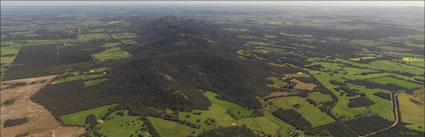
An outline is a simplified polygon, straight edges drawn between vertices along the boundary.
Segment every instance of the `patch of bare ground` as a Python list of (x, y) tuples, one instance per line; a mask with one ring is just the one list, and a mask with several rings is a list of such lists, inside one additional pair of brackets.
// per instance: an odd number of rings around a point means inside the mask
[[(1, 109), (0, 114), (1, 131), (0, 135), (3, 137), (13, 137), (20, 134), (29, 133), (29, 136), (40, 137), (68, 137), (77, 136), (85, 132), (83, 127), (62, 127), (61, 125), (49, 111), (42, 106), (35, 103), (30, 100), (31, 96), (36, 93), (42, 88), (51, 82), (57, 75), (51, 75), (53, 76), (48, 76), (6, 81), (0, 83), (1, 87), (0, 98), (1, 103), (7, 100), (13, 99), (15, 100), (12, 104), (6, 105), (2, 105), (0, 108)], [(16, 119), (19, 118), (28, 118), (28, 122), (22, 124), (4, 128), (4, 122), (9, 119)]]
[(263, 98), (266, 99), (280, 97), (285, 97), (290, 94), (288, 93), (290, 92), (283, 92), (277, 91), (279, 92), (272, 92), (268, 95)]
[(304, 90), (310, 90), (310, 91), (314, 89), (316, 86), (316, 84), (310, 83), (305, 83), (296, 79), (292, 79), (291, 81), (295, 82), (297, 84), (296, 87), (296, 88)]

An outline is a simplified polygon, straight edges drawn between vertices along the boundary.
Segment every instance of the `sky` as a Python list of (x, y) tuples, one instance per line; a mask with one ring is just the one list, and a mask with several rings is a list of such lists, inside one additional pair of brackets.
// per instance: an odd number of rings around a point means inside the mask
[(188, 5), (197, 5), (201, 4), (208, 5), (214, 4), (216, 5), (220, 4), (229, 5), (275, 5), (273, 6), (280, 5), (288, 5), (311, 6), (361, 6), (369, 6), (377, 7), (375, 6), (392, 7), (400, 7), (411, 6), (424, 7), (424, 1), (6, 1), (2, 0), (0, 5), (142, 5), (157, 4)]

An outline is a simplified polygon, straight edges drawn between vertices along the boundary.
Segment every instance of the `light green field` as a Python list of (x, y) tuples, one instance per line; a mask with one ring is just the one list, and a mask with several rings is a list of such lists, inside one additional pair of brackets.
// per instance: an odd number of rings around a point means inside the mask
[(105, 40), (110, 39), (109, 35), (108, 35), (104, 33), (93, 33), (95, 34), (90, 34), (78, 35), (78, 40), (81, 42), (86, 42), (94, 40)]
[(135, 38), (137, 35), (135, 33), (131, 33), (125, 32), (127, 33), (115, 33), (111, 34), (112, 37), (116, 39), (128, 39)]
[[(82, 74), (78, 71), (74, 71), (76, 72), (66, 72), (63, 74), (57, 79), (54, 80), (56, 81), (52, 82), (52, 84), (56, 84), (66, 82), (77, 80), (86, 80), (98, 78), (102, 77), (106, 75), (105, 73), (95, 74)], [(65, 76), (67, 77), (64, 77)]]
[(378, 77), (380, 78), (369, 79), (369, 81), (380, 84), (392, 84), (402, 87), (410, 89), (410, 88), (414, 88), (424, 86), (422, 85), (418, 85), (420, 84), (413, 83), (403, 80), (396, 79), (391, 77)]
[(271, 83), (273, 84), (266, 84), (267, 86), (272, 88), (279, 89), (284, 86), (288, 84), (287, 83), (282, 81), (283, 80), (279, 80), (279, 78), (273, 77), (269, 77), (265, 79), (273, 82)]
[(73, 113), (60, 116), (61, 120), (62, 119), (65, 124), (78, 125), (85, 125), (85, 123), (87, 116), (91, 114), (95, 115), (97, 119), (99, 119), (109, 111), (107, 110), (115, 105), (107, 105), (105, 106), (104, 106), (87, 110)]
[(110, 79), (104, 78), (102, 79), (98, 79), (92, 80), (84, 81), (84, 85), (87, 86), (85, 87), (97, 85)]
[[(424, 126), (423, 123), (425, 122), (424, 117), (424, 105), (422, 104), (417, 104), (411, 101), (410, 99), (416, 99), (413, 96), (405, 93), (400, 93), (398, 96), (399, 101), (399, 105), (401, 114), (401, 118), (402, 122), (405, 122), (413, 125), (405, 126), (411, 129), (422, 131), (424, 130)], [(422, 128), (418, 128), (420, 124)]]
[(231, 32), (249, 32), (249, 30), (245, 28), (225, 28), (224, 30)]
[(122, 43), (117, 42), (115, 43), (106, 43), (103, 45), (101, 46), (103, 47), (110, 48), (111, 47), (115, 47), (121, 44)]
[[(105, 120), (104, 122), (99, 124), (97, 127), (99, 128), (98, 131), (99, 132), (108, 137), (127, 137), (132, 135), (136, 137), (139, 135), (144, 135), (142, 136), (148, 137), (152, 136), (147, 128), (147, 125), (144, 124), (143, 121), (138, 119), (140, 117), (128, 115), (128, 110), (122, 110), (115, 112), (109, 116), (107, 117), (112, 119)], [(118, 112), (123, 112), (124, 114), (123, 116), (117, 115)]]
[(354, 61), (366, 60), (371, 59), (376, 59), (376, 57), (361, 57), (357, 58), (352, 58), (349, 60)]
[(119, 40), (125, 44), (137, 44), (137, 41), (126, 39), (122, 40)]
[(89, 73), (97, 73), (104, 72), (109, 68), (105, 67), (100, 67), (102, 68), (91, 69), (90, 68)]
[[(195, 110), (192, 112), (181, 112), (178, 114), (180, 120), (184, 120), (189, 122), (193, 124), (201, 124), (200, 129), (192, 129), (197, 133), (195, 134), (199, 134), (201, 130), (209, 130), (217, 128), (220, 126), (222, 127), (226, 127), (231, 126), (232, 123), (236, 121), (236, 120), (232, 118), (229, 114), (226, 113), (226, 109), (217, 104), (212, 104), (209, 108), (208, 110)], [(209, 119), (214, 119), (215, 123), (215, 124), (206, 125), (204, 122)], [(199, 115), (193, 114), (194, 112), (197, 113), (202, 113)], [(191, 117), (186, 117), (186, 116), (190, 116)], [(200, 120), (199, 121), (199, 122), (196, 121)]]
[(309, 34), (292, 34), (284, 32), (280, 32), (279, 34), (285, 36), (290, 37), (305, 38), (312, 38), (313, 36)]
[(248, 110), (241, 106), (237, 104), (227, 101), (219, 99), (216, 98), (217, 94), (216, 94), (212, 92), (208, 91), (203, 94), (214, 104), (217, 104), (230, 114), (233, 114), (236, 119), (239, 119), (248, 117), (252, 116), (253, 112), (249, 110)]
[(152, 117), (148, 117), (148, 119), (152, 124), (155, 129), (159, 134), (162, 137), (185, 137), (191, 135), (194, 130), (195, 132), (195, 129), (193, 129), (187, 126), (176, 122), (165, 120), (158, 118)]
[(392, 106), (392, 102), (389, 100), (384, 99), (380, 97), (373, 95), (375, 93), (380, 92), (389, 93), (391, 92), (379, 89), (370, 89), (363, 86), (355, 85), (351, 84), (347, 84), (347, 86), (351, 88), (360, 90), (361, 92), (366, 94), (367, 98), (368, 98), (374, 102), (376, 104), (370, 105), (368, 109), (373, 113), (389, 121), (393, 121), (394, 120), (392, 110), (393, 112)]
[(318, 92), (312, 92), (308, 94), (308, 98), (312, 99), (313, 100), (318, 103), (323, 102), (328, 102), (333, 100), (331, 96), (327, 94), (325, 94)]
[(126, 51), (121, 49), (122, 48), (117, 47), (113, 47), (115, 48), (108, 49), (99, 53), (97, 53), (93, 55), (96, 59), (101, 61), (110, 60), (117, 60), (125, 58), (131, 57), (132, 55)]
[(316, 71), (310, 71), (310, 75), (311, 74), (322, 84), (334, 94), (335, 94), (338, 99), (338, 101), (333, 110), (332, 113), (337, 117), (344, 120), (350, 120), (356, 118), (353, 116), (359, 115), (364, 116), (368, 113), (368, 109), (364, 107), (353, 108), (349, 108), (348, 105), (350, 97), (342, 96), (341, 97), (340, 92), (339, 92), (334, 89), (334, 85), (329, 82), (332, 80), (336, 80), (340, 82), (344, 81), (341, 76), (332, 75), (332, 76), (328, 73)]
[[(320, 111), (319, 108), (307, 102), (306, 99), (296, 96), (291, 96), (289, 97), (285, 97), (270, 99), (269, 101), (273, 103), (273, 104), (274, 105), (270, 106), (272, 110), (277, 110), (278, 108), (289, 109), (293, 109), (299, 113), (307, 120), (311, 123), (313, 127), (328, 124), (336, 121), (333, 119), (325, 113)], [(301, 105), (297, 108), (294, 107), (295, 103)]]
[(249, 128), (253, 130), (262, 131), (266, 133), (267, 134), (269, 134), (277, 136), (277, 131), (279, 130), (280, 126), (272, 121), (265, 117), (256, 117), (252, 118), (247, 118), (239, 120), (236, 123), (239, 125), (245, 125)]

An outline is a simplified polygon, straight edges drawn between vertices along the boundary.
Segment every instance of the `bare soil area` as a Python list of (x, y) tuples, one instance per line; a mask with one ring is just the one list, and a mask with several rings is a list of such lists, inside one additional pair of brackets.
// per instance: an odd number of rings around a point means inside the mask
[(264, 97), (265, 99), (279, 97), (285, 97), (290, 93), (288, 92), (271, 92), (270, 94)]
[[(15, 80), (8, 81), (4, 81), (0, 83), (1, 86), (0, 97), (1, 104), (8, 100), (16, 100), (12, 103), (7, 105), (1, 105), (0, 109), (1, 109), (0, 113), (1, 115), (0, 120), (1, 126), (0, 135), (3, 137), (13, 137), (22, 134), (27, 133), (31, 136), (42, 137), (70, 137), (79, 135), (84, 133), (84, 128), (80, 127), (62, 127), (61, 125), (49, 111), (42, 106), (35, 103), (30, 100), (31, 96), (36, 93), (42, 88), (51, 82), (57, 75), (51, 75), (53, 76), (48, 76)], [(18, 118), (28, 118), (28, 122), (23, 124), (10, 127), (4, 128), (4, 122), (9, 119), (15, 119)]]
[(309, 90), (309, 91), (313, 90), (316, 86), (315, 84), (311, 83), (305, 83), (296, 79), (291, 80), (294, 81), (296, 84), (297, 82), (297, 84), (296, 88), (304, 90)]

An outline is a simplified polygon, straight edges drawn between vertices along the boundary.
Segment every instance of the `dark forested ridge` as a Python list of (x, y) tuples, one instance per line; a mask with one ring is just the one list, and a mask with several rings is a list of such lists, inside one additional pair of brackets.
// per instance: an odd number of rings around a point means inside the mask
[[(255, 8), (239, 7), (221, 7), (213, 8), (181, 7), (157, 8), (144, 6), (131, 8), (107, 6), (89, 9), (70, 7), (62, 9), (35, 10), (33, 14), (25, 14), (19, 10), (2, 15), (1, 61), (1, 80), (10, 80), (57, 74), (56, 78), (31, 97), (32, 101), (48, 109), (63, 126), (77, 126), (86, 127), (86, 133), (80, 136), (119, 136), (113, 133), (121, 133), (131, 137), (142, 136), (178, 136), (245, 136), (252, 137), (320, 136), (353, 137), (379, 132), (373, 136), (416, 136), (423, 133), (422, 119), (424, 73), (423, 68), (423, 17), (414, 14), (407, 16), (398, 13), (394, 16), (378, 10), (349, 8), (349, 10), (333, 9), (299, 9), (295, 7)], [(399, 124), (384, 131), (380, 131), (393, 125), (393, 109), (400, 99)], [(0, 107), (10, 107), (16, 105), (19, 99), (10, 98), (1, 102)], [(20, 88), (31, 85), (19, 82), (6, 84), (4, 89)], [(24, 120), (6, 122), (10, 125), (23, 124)], [(22, 132), (20, 136), (33, 134)]]

